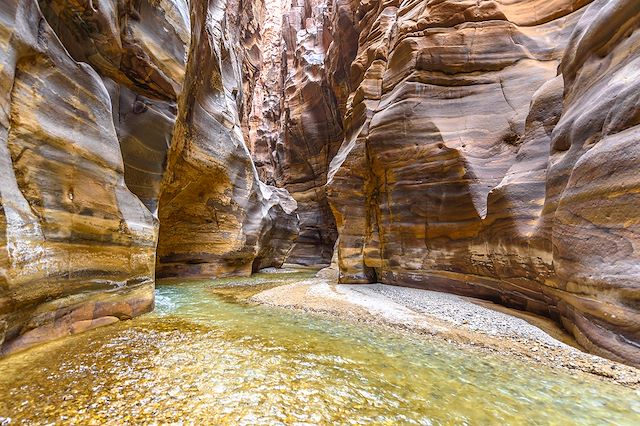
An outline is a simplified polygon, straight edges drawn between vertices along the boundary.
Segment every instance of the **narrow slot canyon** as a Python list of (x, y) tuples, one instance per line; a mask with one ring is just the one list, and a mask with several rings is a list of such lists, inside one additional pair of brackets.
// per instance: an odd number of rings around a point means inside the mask
[(640, 418), (640, 1), (626, 0), (4, 0), (0, 8), (0, 424), (638, 424)]

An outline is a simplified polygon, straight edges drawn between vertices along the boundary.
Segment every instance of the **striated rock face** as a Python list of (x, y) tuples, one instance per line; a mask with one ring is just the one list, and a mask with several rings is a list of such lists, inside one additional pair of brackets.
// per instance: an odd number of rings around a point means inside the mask
[(252, 87), (251, 103), (247, 103), (247, 115), (244, 119), (244, 131), (248, 146), (261, 181), (275, 186), (282, 173), (278, 159), (277, 152), (284, 149), (281, 136), (282, 132), (283, 84), (283, 57), (284, 53), (283, 30), (283, 17), (288, 11), (290, 6), (288, 0), (265, 0), (264, 9), (262, 13), (262, 27), (260, 36), (257, 41), (257, 49), (260, 53), (255, 68), (257, 72), (253, 76), (253, 85), (244, 85), (248, 92)]
[(133, 91), (125, 86), (117, 84), (110, 80), (105, 80), (105, 84), (111, 95), (112, 103), (113, 120), (120, 143), (121, 152), (124, 160), (125, 181), (129, 189), (136, 194), (149, 210), (157, 217), (159, 199), (162, 179), (167, 160), (167, 153), (171, 143), (177, 108), (175, 102), (149, 98)]
[(189, 12), (186, 0), (135, 1), (40, 0), (42, 10), (47, 20), (75, 60), (90, 64), (103, 78), (112, 100), (113, 119), (120, 142), (125, 168), (125, 181), (130, 190), (136, 194), (152, 212), (156, 214), (161, 181), (176, 114), (176, 100), (183, 83), (185, 62), (190, 36)]
[(556, 318), (589, 350), (640, 366), (640, 147), (640, 3), (636, 0), (389, 0), (372, 2), (348, 0), (4, 0), (0, 9), (0, 350), (5, 354), (43, 341), (139, 315), (153, 308), (153, 278), (246, 275), (261, 268), (286, 263), (329, 264), (334, 252), (342, 283), (380, 282), (429, 288), (479, 297)]
[(283, 101), (284, 112), (282, 149), (277, 152), (284, 185), (298, 202), (301, 232), (288, 261), (294, 263), (309, 265), (330, 263), (337, 233), (332, 215), (327, 202), (325, 188), (328, 165), (338, 149), (342, 140), (342, 124), (336, 108), (336, 100), (327, 81), (324, 63), (326, 51), (331, 40), (328, 28), (329, 22), (325, 4), (321, 1), (294, 1), (288, 14), (284, 16), (284, 29), (283, 34), (286, 62), (283, 69), (284, 92)]
[[(255, 37), (258, 30), (252, 19), (261, 2), (233, 3), (191, 1), (196, 23), (192, 38), (202, 43), (191, 54), (192, 62), (184, 94), (185, 66), (191, 36), (190, 12), (187, 0), (40, 0), (9, 0), (0, 7), (0, 329), (0, 352), (10, 353), (38, 343), (139, 315), (152, 309), (159, 217), (163, 219), (159, 270), (162, 277), (178, 274), (207, 276), (250, 273), (252, 269), (282, 264), (298, 231), (295, 201), (284, 190), (260, 184), (239, 130), (238, 115), (247, 108), (241, 85), (252, 87), (250, 72), (256, 66)], [(221, 10), (240, 11), (229, 21)], [(182, 107), (174, 136), (178, 98)]]
[(44, 15), (73, 58), (89, 64), (102, 75), (129, 87), (147, 97), (173, 101), (180, 92), (184, 75), (184, 62), (189, 40), (189, 21), (187, 0), (39, 0)]
[(90, 66), (75, 61), (52, 30), (34, 1), (6, 0), (0, 8), (0, 167), (0, 346), (3, 353), (15, 351), (43, 341), (135, 316), (152, 309), (156, 223), (151, 213), (125, 184), (123, 163), (117, 134), (112, 120), (111, 99), (99, 74)]
[(295, 200), (284, 190), (270, 187), (260, 182), (249, 152), (244, 143), (240, 111), (244, 108), (242, 69), (245, 52), (239, 42), (240, 26), (231, 25), (233, 19), (252, 12), (235, 3), (221, 0), (191, 2), (192, 38), (184, 89), (180, 98), (179, 111), (160, 200), (160, 235), (157, 253), (157, 277), (187, 276), (208, 277), (212, 276), (247, 275), (260, 267), (281, 265), (298, 230)]
[(564, 81), (564, 107), (558, 123), (553, 130), (547, 180), (547, 197), (543, 211), (543, 226), (551, 230), (553, 263), (556, 276), (551, 294), (559, 299), (558, 309), (567, 328), (571, 329), (582, 344), (593, 350), (606, 349), (608, 355), (623, 358), (640, 365), (640, 147), (638, 143), (640, 136), (640, 3), (630, 0), (596, 1), (586, 10), (573, 35), (559, 69)]
[(248, 124), (250, 147), (254, 161), (263, 180), (285, 187), (297, 201), (300, 220), (300, 234), (288, 258), (288, 262), (307, 265), (329, 264), (337, 234), (333, 217), (327, 202), (325, 188), (328, 166), (342, 140), (342, 120), (336, 108), (336, 100), (327, 79), (325, 68), (325, 53), (330, 43), (329, 16), (326, 4), (321, 0), (303, 1), (293, 0), (266, 0), (265, 6), (264, 28), (259, 45), (263, 54), (261, 69), (256, 85)]
[[(330, 165), (328, 191), (340, 235), (338, 249), (341, 282), (380, 282), (424, 287), (490, 299), (559, 319), (587, 349), (618, 359), (640, 365), (640, 268), (638, 141), (640, 66), (640, 3), (634, 0), (556, 1), (436, 1), (347, 3), (335, 9), (353, 29), (339, 28), (342, 33), (359, 33), (358, 50), (348, 83), (338, 78), (334, 83), (337, 99), (345, 99), (344, 143)], [(332, 70), (344, 69), (345, 50), (333, 47)]]

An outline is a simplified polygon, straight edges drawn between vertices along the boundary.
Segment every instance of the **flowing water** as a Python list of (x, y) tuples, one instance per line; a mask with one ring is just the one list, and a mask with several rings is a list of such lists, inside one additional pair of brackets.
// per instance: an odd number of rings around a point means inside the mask
[[(553, 424), (640, 425), (640, 394), (634, 390), (600, 381), (591, 377), (531, 367), (514, 360), (467, 352), (439, 341), (428, 342), (389, 332), (316, 316), (247, 304), (241, 300), (255, 290), (242, 287), (220, 290), (234, 280), (164, 284), (157, 289), (157, 310), (152, 314), (39, 347), (0, 361), (0, 415), (11, 424), (248, 424)], [(300, 274), (261, 275), (244, 281), (264, 287), (301, 278)]]

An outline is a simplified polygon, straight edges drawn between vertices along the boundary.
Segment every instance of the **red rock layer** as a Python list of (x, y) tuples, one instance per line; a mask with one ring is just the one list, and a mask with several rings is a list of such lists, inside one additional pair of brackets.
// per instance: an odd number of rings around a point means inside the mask
[(300, 220), (300, 234), (288, 258), (288, 262), (307, 265), (329, 264), (337, 235), (334, 221), (326, 199), (325, 186), (328, 166), (342, 140), (342, 120), (336, 108), (336, 100), (325, 71), (325, 54), (331, 40), (328, 28), (330, 15), (323, 0), (266, 0), (265, 29), (261, 40), (262, 66), (256, 88), (250, 122), (249, 140), (253, 157), (263, 179), (286, 188), (297, 201)]
[[(483, 1), (417, 0), (408, 2), (388, 1), (346, 4), (334, 10), (346, 26), (332, 31), (359, 34), (357, 55), (348, 82), (341, 78), (334, 85), (338, 100), (350, 89), (345, 108), (345, 139), (329, 170), (328, 194), (340, 234), (338, 252), (341, 282), (381, 282), (449, 291), (483, 298), (558, 318), (588, 350), (640, 365), (640, 278), (637, 143), (640, 108), (638, 100), (639, 3), (633, 0), (593, 1)], [(330, 48), (335, 56), (327, 61), (335, 70), (344, 69), (344, 49)]]

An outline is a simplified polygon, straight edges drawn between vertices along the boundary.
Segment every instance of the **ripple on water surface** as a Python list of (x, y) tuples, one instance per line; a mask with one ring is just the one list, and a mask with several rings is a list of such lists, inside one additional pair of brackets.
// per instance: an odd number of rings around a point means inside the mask
[[(218, 282), (173, 283), (158, 288), (156, 313), (36, 348), (0, 362), (0, 416), (12, 418), (12, 423), (40, 424), (50, 422), (85, 424), (165, 423), (170, 422), (221, 424), (502, 424), (640, 424), (640, 396), (636, 391), (581, 375), (573, 377), (568, 374), (525, 365), (520, 362), (466, 352), (440, 342), (431, 343), (329, 319), (233, 302), (211, 290)], [(287, 279), (260, 276), (248, 282), (269, 285), (266, 281)]]

